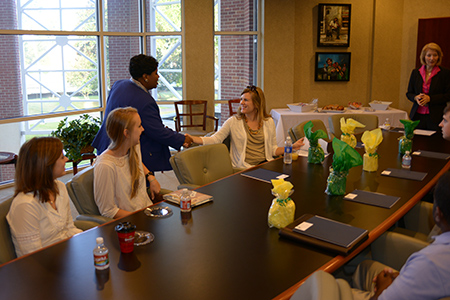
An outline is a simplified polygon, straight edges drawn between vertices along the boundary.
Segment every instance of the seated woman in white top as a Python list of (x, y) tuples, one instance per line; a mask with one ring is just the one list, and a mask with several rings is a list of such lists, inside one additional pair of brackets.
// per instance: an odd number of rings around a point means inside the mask
[[(229, 118), (223, 125), (220, 130), (210, 137), (199, 137), (191, 136), (194, 143), (206, 145), (221, 143), (230, 135), (230, 153), (232, 164), (234, 168), (249, 168), (263, 162), (273, 160), (275, 156), (278, 156), (284, 153), (284, 147), (277, 147), (275, 125), (273, 119), (267, 114), (264, 93), (260, 88), (253, 86), (248, 86), (241, 94), (241, 102), (237, 114)], [(298, 150), (303, 144), (303, 138), (293, 144), (293, 150)]]
[(144, 130), (141, 124), (141, 120), (137, 110), (131, 107), (113, 109), (108, 116), (106, 122), (106, 130), (108, 135), (111, 140), (111, 145), (97, 159), (94, 165), (94, 194), (95, 200), (101, 214), (106, 217), (115, 218), (120, 218), (140, 209), (150, 206), (152, 203), (147, 192), (144, 172), (145, 168), (142, 162), (139, 144), (141, 134)]
[(80, 232), (74, 225), (70, 210), (69, 197), (64, 183), (55, 179), (65, 174), (65, 164), (68, 160), (63, 153), (63, 145), (59, 139), (51, 137), (35, 137), (23, 145), (19, 152), (15, 176), (15, 195), (7, 219), (10, 227), (16, 254), (19, 257), (72, 236)]

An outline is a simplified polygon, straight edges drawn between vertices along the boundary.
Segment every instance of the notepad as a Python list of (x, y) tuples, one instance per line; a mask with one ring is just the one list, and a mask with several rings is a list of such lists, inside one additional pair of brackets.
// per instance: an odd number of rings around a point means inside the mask
[(381, 172), (381, 175), (405, 179), (409, 179), (419, 181), (421, 181), (426, 177), (427, 173), (414, 171), (411, 171), (407, 169), (397, 169), (389, 168)]
[[(213, 200), (213, 196), (205, 194), (195, 191), (190, 191), (191, 205), (191, 207), (195, 207), (211, 201)], [(183, 190), (178, 190), (173, 192), (163, 195), (163, 199), (169, 202), (179, 205), (180, 203), (180, 198), (182, 194)]]
[(344, 199), (356, 202), (377, 206), (385, 208), (390, 208), (401, 198), (398, 197), (372, 192), (360, 190), (354, 190), (354, 191), (346, 195)]
[(261, 168), (259, 168), (247, 172), (241, 173), (241, 175), (247, 177), (251, 178), (265, 182), (270, 183), (272, 179), (284, 179), (288, 177), (289, 177), (289, 175)]
[(346, 255), (355, 249), (368, 238), (368, 231), (354, 226), (326, 218), (316, 215), (306, 214), (297, 219), (291, 224), (279, 231), (280, 236), (336, 252)]
[(419, 135), (430, 136), (437, 132), (435, 131), (429, 130), (415, 129), (414, 132), (415, 135)]
[(434, 158), (446, 160), (450, 158), (450, 154), (446, 153), (435, 152), (422, 150), (417, 150), (419, 151), (415, 151), (411, 154), (425, 157)]

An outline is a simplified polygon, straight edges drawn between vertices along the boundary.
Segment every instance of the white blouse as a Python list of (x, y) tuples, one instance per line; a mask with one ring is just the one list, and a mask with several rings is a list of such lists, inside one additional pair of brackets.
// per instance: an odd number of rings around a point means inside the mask
[(106, 217), (113, 218), (120, 209), (132, 212), (140, 210), (153, 204), (149, 197), (147, 192), (145, 178), (141, 161), (140, 145), (139, 144), (134, 147), (138, 155), (139, 167), (141, 175), (139, 188), (135, 197), (131, 199), (131, 175), (129, 165), (129, 155), (121, 157), (115, 157), (104, 152), (98, 157), (94, 165), (94, 193), (95, 201), (101, 214)]
[(18, 257), (32, 252), (72, 236), (83, 231), (74, 226), (70, 209), (69, 198), (66, 187), (61, 181), (55, 180), (59, 190), (59, 195), (56, 196), (55, 203), (57, 210), (54, 209), (49, 202), (41, 203), (37, 197), (33, 197), (33, 193), (20, 193), (13, 199), (10, 210), (7, 215), (7, 220), (9, 224), (16, 253)]

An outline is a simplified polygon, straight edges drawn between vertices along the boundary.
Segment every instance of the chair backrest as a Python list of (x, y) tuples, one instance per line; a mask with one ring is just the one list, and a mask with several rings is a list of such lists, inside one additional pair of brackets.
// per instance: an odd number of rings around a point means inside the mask
[[(233, 100), (228, 100), (229, 112), (229, 116), (231, 117), (232, 115), (237, 113), (237, 109), (238, 108), (240, 103), (241, 99), (231, 99)], [(232, 109), (235, 108), (236, 108), (236, 109)]]
[(98, 208), (95, 202), (93, 186), (94, 184), (94, 168), (91, 166), (78, 173), (70, 180), (66, 184), (69, 196), (71, 199), (79, 214), (100, 215)]
[(316, 119), (314, 119), (312, 120), (305, 121), (289, 129), (289, 134), (293, 142), (294, 142), (305, 136), (304, 131), (304, 125), (310, 121), (314, 124), (313, 125), (312, 131), (314, 132), (320, 129), (324, 131), (327, 134), (328, 138), (324, 140), (328, 142), (332, 141), (329, 137), (328, 131), (325, 125), (322, 120)]
[(5, 199), (0, 199), (0, 265), (9, 261), (16, 258), (15, 248), (13, 243), (9, 226), (6, 217), (10, 209), (11, 204), (14, 198), (14, 197), (10, 196)]
[(336, 137), (336, 138), (340, 139), (342, 133), (340, 125), (340, 120), (343, 116), (345, 119), (351, 118), (365, 125), (365, 128), (355, 128), (355, 134), (360, 134), (367, 130), (372, 130), (378, 128), (378, 116), (374, 115), (364, 114), (344, 114), (342, 115), (333, 115), (328, 118), (329, 126), (330, 133)]
[(195, 128), (205, 131), (206, 129), (207, 103), (207, 101), (201, 100), (183, 100), (174, 102), (176, 114), (176, 118), (175, 123), (176, 131), (180, 132), (186, 129)]
[(203, 185), (229, 175), (233, 174), (233, 170), (230, 155), (226, 146), (227, 145), (221, 143), (221, 144), (206, 145), (187, 149), (176, 153), (170, 158), (170, 162), (175, 174), (179, 180), (180, 184)]

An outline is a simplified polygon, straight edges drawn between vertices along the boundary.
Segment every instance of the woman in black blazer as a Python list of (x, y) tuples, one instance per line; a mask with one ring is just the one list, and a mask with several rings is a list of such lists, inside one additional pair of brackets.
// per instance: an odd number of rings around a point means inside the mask
[(418, 69), (414, 69), (411, 74), (408, 87), (407, 97), (413, 104), (410, 114), (410, 120), (421, 120), (417, 127), (419, 129), (440, 130), (438, 125), (442, 119), (443, 110), (450, 99), (450, 70), (440, 67), (443, 55), (441, 48), (436, 43), (429, 43), (423, 47), (420, 56), (422, 67)]

